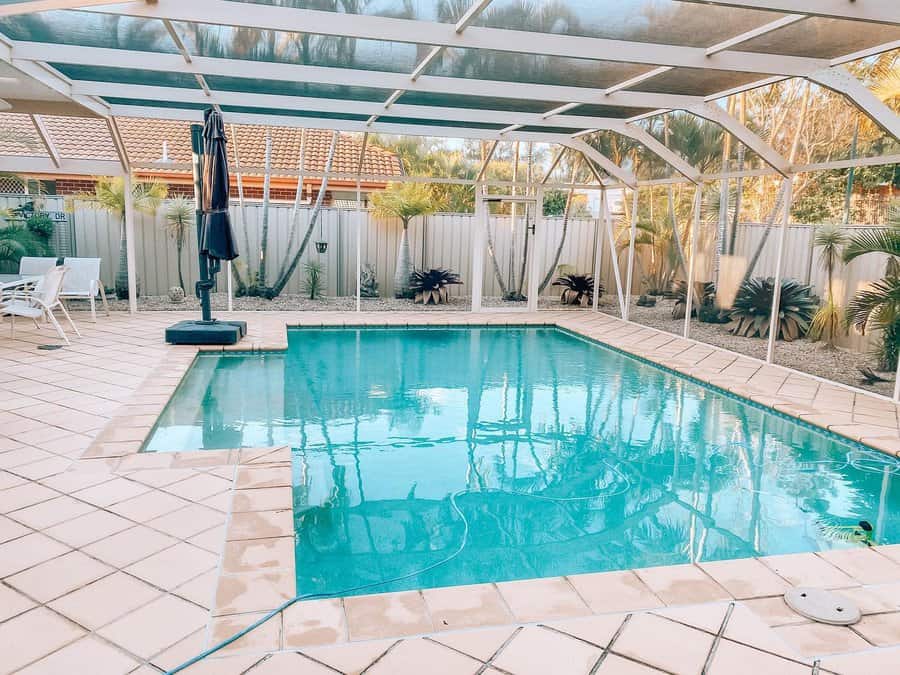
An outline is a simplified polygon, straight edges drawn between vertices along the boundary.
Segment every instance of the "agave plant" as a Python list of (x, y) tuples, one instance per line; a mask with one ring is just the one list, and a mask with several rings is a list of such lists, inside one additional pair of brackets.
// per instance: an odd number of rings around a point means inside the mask
[(458, 274), (446, 269), (431, 269), (429, 270), (416, 270), (410, 275), (409, 285), (414, 297), (414, 302), (426, 304), (441, 304), (449, 301), (449, 286), (462, 284)]
[[(715, 284), (711, 282), (694, 282), (694, 299), (691, 313), (692, 317), (696, 316), (699, 309), (697, 306), (698, 302), (702, 306), (711, 306), (714, 304), (716, 292)], [(673, 294), (675, 301), (672, 312), (672, 319), (683, 319), (686, 311), (687, 297), (687, 281), (678, 281), (674, 283)]]
[[(556, 279), (552, 285), (559, 286), (563, 288), (560, 298), (562, 304), (580, 305), (585, 306), (592, 297), (595, 289), (595, 283), (593, 277), (587, 274), (566, 274)], [(598, 293), (602, 294), (604, 289), (602, 283), (598, 284)]]
[[(750, 337), (765, 337), (769, 334), (772, 302), (774, 293), (774, 278), (754, 277), (743, 283), (738, 291), (730, 315), (733, 324), (731, 330), (732, 334)], [(811, 293), (811, 287), (792, 279), (784, 279), (781, 283), (778, 322), (776, 338), (791, 341), (804, 336), (817, 309), (818, 301)]]

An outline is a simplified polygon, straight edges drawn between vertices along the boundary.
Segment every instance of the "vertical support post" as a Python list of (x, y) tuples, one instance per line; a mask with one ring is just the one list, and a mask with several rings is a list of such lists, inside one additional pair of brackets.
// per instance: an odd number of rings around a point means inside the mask
[(480, 312), (482, 307), (485, 236), (488, 215), (482, 192), (482, 185), (477, 183), (475, 194), (476, 198), (475, 211), (475, 225), (472, 239), (473, 245), (471, 260), (472, 260), (471, 285), (472, 291), (471, 312)]
[(203, 125), (193, 124), (191, 128), (192, 158), (192, 164), (195, 200), (195, 209), (196, 227), (198, 242), (199, 281), (196, 285), (196, 294), (200, 301), (201, 309), (201, 320), (205, 322), (212, 321), (209, 293), (210, 289), (209, 262), (208, 257), (199, 252), (201, 247), (202, 235), (202, 165), (203, 143)]
[[(595, 250), (594, 273), (594, 290), (592, 300), (592, 310), (597, 313), (599, 306), (599, 296), (600, 278), (602, 263), (603, 228), (601, 226), (601, 221), (596, 223), (595, 228)], [(605, 200), (605, 190), (601, 187), (601, 220), (603, 217), (603, 203)]]
[(695, 184), (695, 190), (689, 250), (688, 273), (688, 277), (686, 281), (686, 299), (683, 336), (686, 339), (690, 337), (691, 317), (693, 310), (696, 247), (701, 218), (702, 200), (702, 181)]
[[(544, 226), (542, 209), (543, 189), (540, 185), (535, 192), (534, 213), (534, 230), (532, 236), (531, 258), (529, 271), (527, 304), (529, 312), (537, 312), (539, 305), (540, 274), (547, 237), (546, 229)], [(527, 220), (527, 202), (525, 212)]]
[(895, 378), (895, 385), (893, 394), (893, 398), (894, 402), (900, 403), (900, 360), (898, 360), (898, 364), (896, 373)]
[(361, 197), (361, 189), (360, 178), (358, 174), (356, 182), (356, 278), (356, 311), (361, 312), (361, 244), (362, 222)]
[(124, 210), (126, 245), (127, 281), (129, 300), (129, 311), (132, 315), (137, 312), (137, 285), (135, 239), (135, 216), (133, 192), (133, 180), (130, 171), (126, 171), (124, 175)]
[(774, 281), (772, 305), (770, 317), (768, 341), (766, 362), (771, 364), (774, 358), (775, 344), (778, 331), (778, 318), (780, 311), (780, 294), (783, 271), (786, 237), (790, 216), (793, 193), (793, 175), (789, 175), (784, 178), (786, 183), (784, 194), (783, 216), (779, 233), (776, 269)]
[(624, 310), (622, 316), (625, 321), (629, 320), (632, 291), (635, 250), (636, 229), (638, 208), (638, 186), (635, 184), (632, 195), (632, 206), (630, 220), (630, 233), (627, 263), (625, 294)]
[(232, 265), (232, 261), (226, 261), (226, 265), (225, 272), (227, 280), (226, 284), (227, 288), (227, 311), (232, 312), (234, 308), (233, 303), (234, 296), (233, 293)]
[(620, 311), (620, 316), (624, 318), (625, 308), (621, 277), (612, 225), (612, 221), (609, 207), (607, 191), (603, 187), (601, 201), (602, 205), (606, 236), (608, 240), (612, 266), (616, 285), (617, 295)]

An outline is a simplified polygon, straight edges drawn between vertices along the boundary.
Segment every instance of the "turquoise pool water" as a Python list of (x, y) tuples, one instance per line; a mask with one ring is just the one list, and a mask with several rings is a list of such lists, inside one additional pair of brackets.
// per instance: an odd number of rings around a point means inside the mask
[[(869, 520), (878, 543), (900, 543), (900, 464), (890, 458), (556, 328), (291, 329), (286, 353), (200, 355), (164, 413), (145, 450), (206, 449), (289, 444), (293, 449), (298, 593), (329, 592), (408, 575), (406, 579), (366, 590), (375, 592), (589, 572), (862, 545), (845, 541), (857, 521)], [(465, 546), (449, 563), (415, 574), (457, 553), (465, 535)]]

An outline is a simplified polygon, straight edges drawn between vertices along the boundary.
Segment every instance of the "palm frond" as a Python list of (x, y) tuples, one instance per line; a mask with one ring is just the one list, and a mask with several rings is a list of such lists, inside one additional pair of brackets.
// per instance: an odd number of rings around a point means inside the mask
[(863, 230), (851, 236), (849, 242), (844, 249), (843, 256), (844, 262), (849, 262), (863, 255), (871, 253), (881, 253), (900, 258), (900, 227), (894, 226), (886, 229), (869, 229)]

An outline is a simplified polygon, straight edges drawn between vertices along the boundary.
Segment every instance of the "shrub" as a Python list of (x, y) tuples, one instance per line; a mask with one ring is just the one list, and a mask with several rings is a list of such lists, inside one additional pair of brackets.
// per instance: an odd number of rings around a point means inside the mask
[(414, 302), (426, 304), (440, 304), (449, 301), (449, 286), (462, 284), (459, 275), (449, 270), (441, 269), (432, 269), (425, 271), (414, 271), (410, 278), (410, 288), (414, 297)]
[[(768, 337), (774, 289), (774, 279), (768, 278), (754, 277), (743, 283), (737, 294), (730, 315), (733, 325), (730, 331), (736, 335), (751, 337)], [(818, 302), (811, 292), (811, 287), (792, 279), (786, 279), (781, 282), (778, 324), (776, 338), (791, 341), (804, 336), (807, 332), (817, 308)]]
[[(559, 286), (563, 288), (560, 298), (562, 304), (579, 304), (583, 306), (587, 304), (592, 298), (594, 292), (595, 284), (593, 277), (587, 274), (566, 274), (556, 279), (552, 285)], [(598, 292), (602, 295), (604, 289), (601, 282), (598, 287)]]
[(29, 231), (47, 243), (53, 235), (55, 230), (55, 225), (52, 219), (45, 213), (36, 212), (26, 219), (26, 226)]

